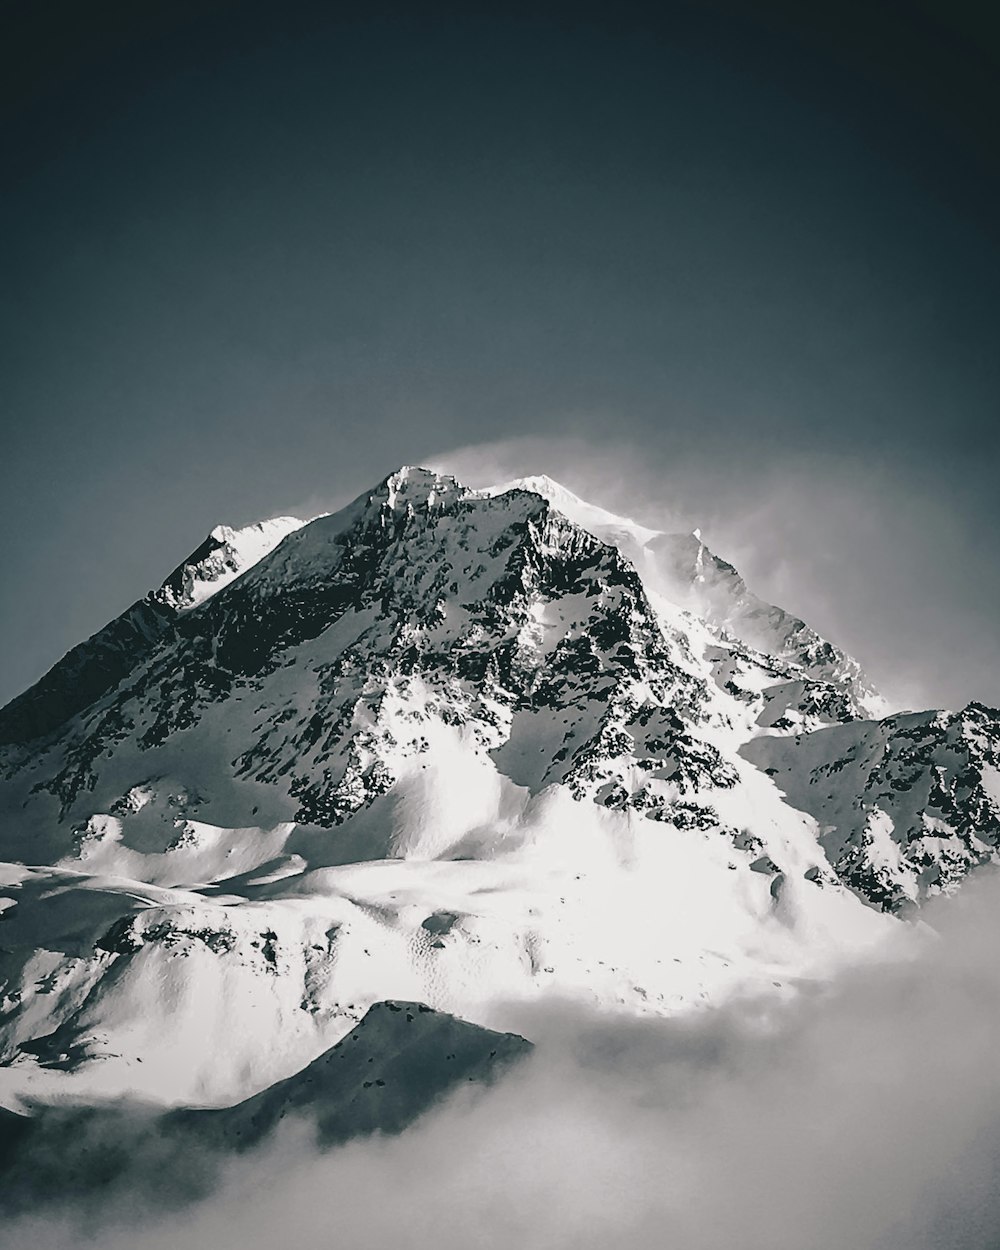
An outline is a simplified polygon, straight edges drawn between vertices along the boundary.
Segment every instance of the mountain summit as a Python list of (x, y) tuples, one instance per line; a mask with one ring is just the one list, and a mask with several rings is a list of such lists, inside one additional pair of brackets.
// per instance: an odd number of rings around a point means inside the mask
[(518, 1003), (561, 994), (629, 1013), (671, 1014), (751, 991), (782, 994), (887, 941), (909, 909), (995, 856), (1000, 839), (1000, 716), (988, 708), (891, 716), (856, 662), (795, 617), (755, 597), (736, 570), (692, 534), (658, 533), (586, 503), (546, 477), (476, 491), (425, 468), (400, 468), (343, 510), (305, 522), (285, 517), (237, 530), (220, 527), (153, 592), (84, 643), (0, 713), (4, 943), (0, 958), (0, 1101), (15, 1109), (68, 1096), (91, 1101), (129, 1096), (173, 1106), (226, 1105), (257, 1094), (314, 1062), (384, 999), (419, 1001), (491, 1028), (504, 1028)]

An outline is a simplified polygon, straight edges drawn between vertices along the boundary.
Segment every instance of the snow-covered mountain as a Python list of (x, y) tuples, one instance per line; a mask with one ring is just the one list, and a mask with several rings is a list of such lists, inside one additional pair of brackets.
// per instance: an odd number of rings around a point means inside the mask
[(737, 572), (693, 535), (660, 534), (583, 502), (546, 477), (478, 491), (429, 470), (402, 468), (341, 511), (304, 523), (288, 517), (235, 531), (220, 527), (162, 586), (78, 648), (0, 714), (0, 910), (0, 1102), (16, 1110), (66, 1097), (93, 1102), (125, 1096), (167, 1106), (231, 1106), (291, 1078), (353, 1030), (377, 1001), (416, 1000), (484, 1027), (506, 1029), (518, 1004), (551, 996), (581, 997), (608, 1010), (666, 1015), (753, 991), (780, 995), (892, 940), (901, 923), (893, 915), (994, 857), (1000, 837), (1000, 715), (974, 704), (963, 712), (891, 716), (856, 662), (796, 618), (754, 597)]

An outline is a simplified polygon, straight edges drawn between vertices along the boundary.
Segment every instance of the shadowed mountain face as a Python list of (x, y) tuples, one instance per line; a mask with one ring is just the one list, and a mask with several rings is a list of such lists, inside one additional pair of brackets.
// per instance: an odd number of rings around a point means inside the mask
[(0, 714), (0, 916), (0, 1099), (17, 1111), (68, 1095), (88, 1103), (124, 1098), (166, 1106), (227, 1106), (260, 1095), (245, 1130), (274, 1119), (266, 1093), (294, 1077), (351, 1031), (379, 999), (412, 1000), (501, 1029), (506, 1005), (559, 993), (635, 1014), (672, 1014), (750, 990), (785, 993), (879, 947), (899, 926), (892, 918), (996, 856), (1000, 833), (1000, 717), (989, 709), (891, 716), (855, 661), (797, 619), (754, 596), (736, 570), (691, 535), (662, 535), (591, 506), (544, 477), (477, 492), (427, 469), (400, 469), (338, 514), (218, 531), (156, 591), (79, 648)]
[(139, 601), (92, 637), (74, 648), (35, 685), (0, 710), (0, 744), (7, 746), (44, 739), (120, 683), (168, 631), (174, 613), (154, 595)]
[(302, 523), (292, 518), (277, 518), (236, 531), (224, 526), (217, 527), (189, 558), (176, 568), (161, 585), (89, 639), (75, 647), (36, 684), (0, 710), (0, 747), (46, 738), (120, 684), (169, 636), (180, 615), (226, 584)]
[(212, 1191), (220, 1165), (232, 1153), (250, 1150), (266, 1142), (284, 1119), (298, 1123), (323, 1149), (377, 1132), (398, 1133), (452, 1091), (469, 1084), (487, 1085), (530, 1051), (530, 1044), (520, 1037), (479, 1028), (416, 1003), (376, 1003), (350, 1033), (298, 1073), (250, 1099), (224, 1109), (160, 1113), (144, 1104), (119, 1104), (108, 1108), (42, 1109), (30, 1117), (0, 1110), (0, 1210), (7, 1216), (31, 1210), (37, 1202), (111, 1205), (125, 1197), (158, 1207), (190, 1202)]

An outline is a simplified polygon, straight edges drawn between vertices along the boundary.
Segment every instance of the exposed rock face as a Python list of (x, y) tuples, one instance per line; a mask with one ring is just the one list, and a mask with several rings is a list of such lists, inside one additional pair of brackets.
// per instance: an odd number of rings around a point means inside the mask
[(960, 713), (910, 713), (875, 722), (859, 721), (792, 739), (759, 739), (745, 748), (745, 754), (767, 772), (786, 793), (791, 803), (815, 816), (820, 825), (820, 840), (837, 875), (863, 898), (889, 911), (957, 885), (971, 869), (994, 858), (1000, 843), (1000, 713), (973, 702)]

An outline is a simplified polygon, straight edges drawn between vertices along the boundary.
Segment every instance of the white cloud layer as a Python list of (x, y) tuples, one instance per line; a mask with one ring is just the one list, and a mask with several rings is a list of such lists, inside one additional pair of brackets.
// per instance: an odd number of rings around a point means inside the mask
[[(221, 1182), (206, 1201), (167, 1213), (151, 1214), (143, 1203), (118, 1196), (83, 1233), (79, 1214), (39, 1214), (4, 1229), (7, 1250), (172, 1250), (211, 1246), (215, 1250), (315, 1247), (428, 1250), (734, 1250), (982, 1250), (1000, 1237), (1000, 1200), (992, 1184), (1000, 1154), (1000, 963), (1000, 875), (990, 872), (969, 883), (956, 899), (937, 902), (924, 912), (941, 937), (928, 936), (917, 958), (852, 973), (777, 1016), (753, 1002), (670, 1022), (625, 1022), (562, 1004), (540, 1010), (524, 1022), (539, 1044), (532, 1058), (490, 1090), (464, 1090), (399, 1137), (361, 1140), (325, 1155), (316, 1152), (307, 1126), (300, 1123), (257, 1152), (225, 1165)], [(163, 1169), (162, 1153), (150, 1142), (148, 1164), (139, 1150), (134, 1168)]]

